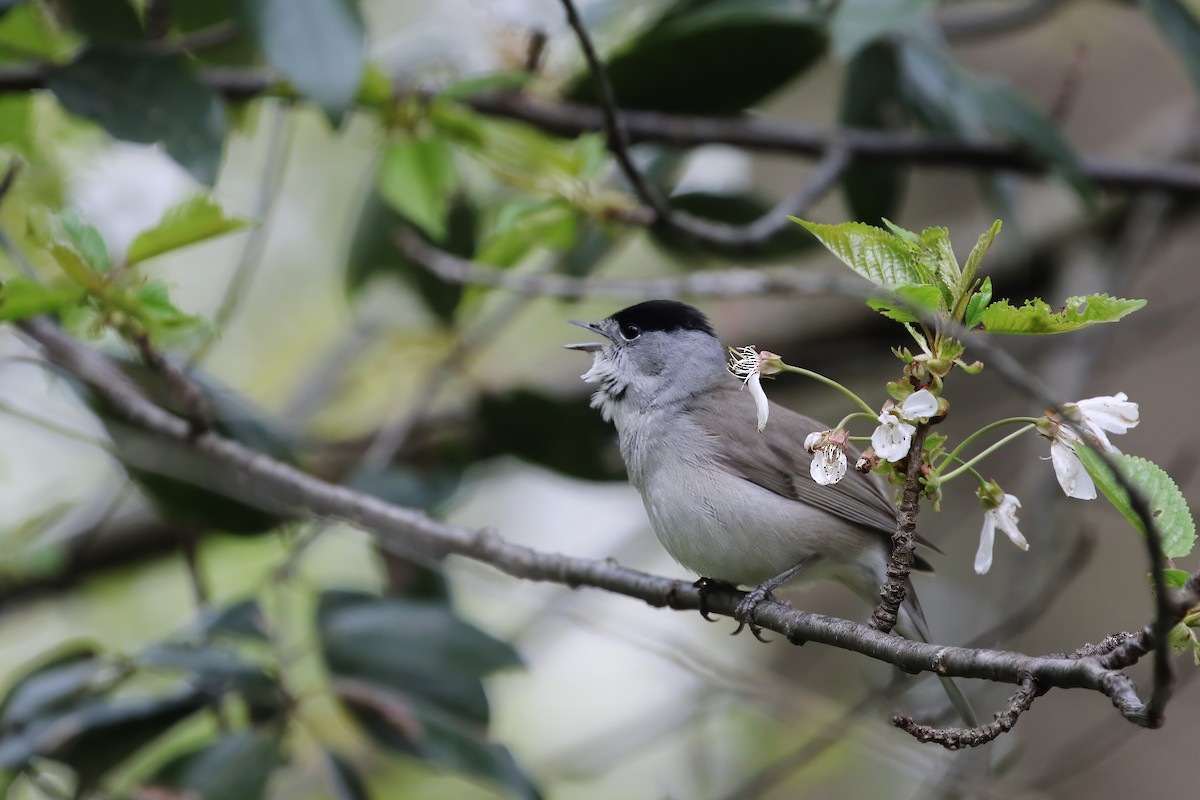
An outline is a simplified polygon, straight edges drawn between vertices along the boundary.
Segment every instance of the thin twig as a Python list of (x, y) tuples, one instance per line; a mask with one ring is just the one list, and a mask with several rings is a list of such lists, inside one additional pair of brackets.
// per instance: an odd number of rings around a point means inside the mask
[(633, 161), (629, 151), (630, 141), (620, 119), (615, 95), (610, 79), (572, 0), (561, 0), (570, 27), (574, 30), (588, 66), (600, 105), (601, 114), (609, 148), (637, 197), (654, 211), (659, 221), (669, 224), (673, 212), (663, 198), (645, 179)]
[(895, 715), (891, 721), (894, 725), (924, 743), (935, 743), (953, 751), (967, 747), (977, 747), (990, 742), (1013, 728), (1021, 714), (1028, 710), (1040, 693), (1036, 681), (1027, 675), (1021, 682), (1019, 690), (1012, 696), (1004, 709), (996, 714), (993, 722), (973, 728), (937, 728), (916, 722), (908, 715)]
[(203, 390), (180, 369), (172, 363), (150, 342), (149, 337), (145, 332), (138, 332), (132, 335), (132, 340), (143, 362), (152, 370), (161, 376), (167, 389), (183, 408), (183, 415), (192, 426), (193, 435), (198, 435), (211, 427), (212, 421)]

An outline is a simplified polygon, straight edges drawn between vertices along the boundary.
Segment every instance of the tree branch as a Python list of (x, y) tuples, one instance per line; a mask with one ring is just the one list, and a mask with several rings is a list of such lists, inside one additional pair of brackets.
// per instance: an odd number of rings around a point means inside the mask
[(953, 751), (966, 747), (976, 747), (991, 742), (1014, 727), (1020, 715), (1029, 709), (1034, 701), (1041, 693), (1035, 680), (1027, 677), (1021, 681), (1019, 690), (1012, 696), (1004, 709), (995, 715), (993, 722), (973, 728), (937, 728), (916, 722), (911, 716), (898, 714), (893, 717), (892, 724), (924, 743), (933, 742)]
[(897, 623), (899, 610), (905, 599), (910, 572), (914, 563), (916, 522), (921, 491), (920, 479), (923, 462), (921, 458), (925, 440), (929, 432), (930, 423), (917, 423), (908, 452), (903, 495), (898, 509), (897, 524), (891, 539), (891, 550), (886, 569), (887, 577), (879, 592), (881, 600), (874, 610), (869, 623), (871, 627), (888, 634)]
[(636, 299), (676, 296), (734, 297), (773, 294), (790, 294), (814, 296), (839, 296), (860, 299), (868, 294), (869, 284), (861, 278), (789, 268), (714, 270), (660, 278), (612, 279), (504, 271), (457, 257), (431, 246), (410, 230), (402, 229), (396, 236), (396, 244), (404, 254), (446, 282), (489, 286), (524, 294), (573, 299), (601, 296)]
[[(514, 577), (560, 583), (574, 587), (586, 585), (634, 597), (655, 606), (698, 610), (700, 595), (690, 583), (647, 574), (609, 562), (545, 553), (507, 542), (491, 532), (471, 530), (435, 521), (423, 513), (325, 482), (208, 431), (192, 439), (188, 422), (149, 402), (125, 376), (101, 354), (68, 336), (46, 318), (21, 322), (18, 327), (41, 346), (46, 355), (99, 393), (120, 417), (165, 441), (219, 462), (225, 469), (205, 474), (232, 497), (264, 508), (300, 510), (321, 517), (340, 518), (373, 532), (388, 545), (434, 557), (455, 554), (486, 563)], [(1108, 667), (1088, 649), (1071, 656), (1028, 656), (1011, 652), (942, 646), (890, 636), (863, 624), (800, 611), (770, 600), (758, 606), (755, 622), (794, 641), (810, 641), (839, 647), (899, 666), (902, 670), (1018, 684), (1031, 678), (1042, 688), (1088, 688), (1106, 695), (1127, 720), (1149, 727), (1154, 720), (1126, 674)], [(731, 617), (742, 592), (718, 592), (706, 596), (708, 609)], [(173, 462), (145, 452), (132, 457), (155, 462), (153, 466), (168, 475)], [(1199, 574), (1189, 584), (1193, 594), (1200, 589)], [(1113, 652), (1111, 647), (1094, 651), (1098, 654)]]

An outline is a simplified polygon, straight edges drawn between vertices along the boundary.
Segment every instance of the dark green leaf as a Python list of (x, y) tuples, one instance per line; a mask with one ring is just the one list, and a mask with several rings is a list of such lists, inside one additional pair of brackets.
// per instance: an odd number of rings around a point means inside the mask
[(259, 603), (253, 599), (246, 599), (213, 609), (201, 614), (194, 631), (202, 638), (206, 638), (225, 635), (262, 641), (267, 641), (268, 635), (267, 624)]
[(368, 468), (358, 470), (344, 481), (345, 485), (358, 491), (375, 496), (394, 504), (433, 512), (450, 498), (457, 489), (461, 480), (461, 471), (449, 470), (430, 472), (421, 472), (405, 466), (395, 466), (380, 470)]
[[(143, 788), (148, 794), (164, 788), (178, 791), (180, 800), (258, 800), (265, 796), (266, 787), (271, 774), (281, 763), (280, 744), (276, 738), (257, 731), (244, 731), (223, 736), (208, 746), (175, 758), (158, 771)], [(176, 796), (163, 793), (164, 797)]]
[(363, 20), (357, 0), (233, 0), (236, 10), (245, 27), (258, 42), (267, 59), (287, 77), (300, 93), (320, 106), (332, 122), (336, 122), (354, 101), (365, 64), (366, 38)]
[(936, 4), (936, 0), (842, 0), (837, 6), (830, 22), (833, 54), (843, 60), (854, 57), (864, 48), (884, 36), (891, 36), (916, 29), (927, 21)]
[(326, 748), (323, 752), (330, 769), (330, 775), (335, 797), (339, 800), (370, 800), (370, 795), (364, 780), (357, 770), (351, 763), (334, 751)]
[(1176, 52), (1196, 89), (1200, 92), (1200, 22), (1190, 6), (1180, 0), (1142, 0), (1142, 6), (1147, 15), (1156, 23), (1164, 39)]
[[(345, 277), (347, 292), (353, 294), (359, 292), (376, 276), (393, 275), (415, 289), (432, 312), (443, 321), (451, 321), (464, 292), (461, 285), (444, 282), (401, 253), (395, 243), (395, 235), (402, 227), (412, 224), (381, 199), (374, 191), (366, 199), (350, 243)], [(476, 209), (460, 196), (449, 208), (447, 240), (439, 247), (464, 259), (473, 257), (476, 245), (477, 219)]]
[(97, 657), (97, 652), (90, 644), (74, 643), (65, 646), (22, 675), (8, 690), (0, 707), (0, 730), (7, 732), (25, 727), (37, 718), (60, 710), (91, 694), (104, 665)]
[(62, 762), (76, 771), (83, 790), (92, 787), (103, 776), (178, 723), (204, 706), (208, 700), (199, 692), (189, 689), (162, 696), (119, 700), (93, 699), (72, 707), (57, 715), (40, 717), (23, 731), (0, 738), (0, 770), (27, 764), (33, 758), (40, 757)]
[(993, 134), (1004, 136), (1027, 150), (1029, 154), (1042, 160), (1065, 179), (1085, 199), (1090, 198), (1094, 189), (1075, 152), (1049, 120), (1009, 87), (981, 81), (954, 62), (945, 51), (926, 41), (909, 37), (898, 52), (903, 97), (928, 127), (968, 139)]
[[(841, 98), (839, 121), (846, 127), (886, 130), (900, 128), (907, 122), (906, 110), (900, 101), (895, 49), (892, 44), (880, 42), (871, 45), (857, 55), (849, 65)], [(883, 218), (894, 216), (904, 193), (907, 170), (882, 161), (852, 164), (842, 179), (842, 190), (853, 219), (877, 226), (883, 225)]]
[(95, 45), (85, 50), (71, 63), (53, 70), (46, 82), (66, 109), (99, 124), (116, 138), (141, 143), (161, 142), (169, 154), (200, 182), (211, 186), (219, 169), (226, 126), (224, 108), (218, 96), (200, 80), (184, 57), (156, 55), (118, 45)]
[(478, 724), (486, 724), (489, 706), (479, 678), (496, 670), (520, 666), (520, 659), (511, 647), (462, 621), (445, 604), (385, 598), (348, 591), (326, 591), (321, 597), (317, 618), (325, 660), (332, 675), (366, 681), (424, 701)]
[(144, 32), (139, 18), (129, 0), (57, 0), (56, 7), (64, 13), (68, 25), (92, 41), (105, 41), (136, 40), (142, 38)]
[[(1164, 555), (1169, 559), (1182, 558), (1190, 553), (1196, 541), (1196, 527), (1186, 499), (1168, 474), (1154, 463), (1139, 457), (1119, 453), (1112, 454), (1127, 480), (1143, 494), (1149, 505), (1150, 512), (1160, 536)], [(1128, 495), (1098, 455), (1084, 444), (1076, 444), (1075, 451), (1097, 487), (1138, 532), (1145, 536), (1147, 531), (1141, 519), (1134, 509)]]
[(1082, 297), (1071, 297), (1066, 300), (1063, 308), (1056, 311), (1038, 297), (1027, 301), (1021, 306), (1016, 308), (1005, 299), (989, 305), (982, 313), (982, 322), (986, 330), (991, 333), (1022, 334), (1048, 334), (1074, 331), (1094, 324), (1114, 322), (1146, 305), (1146, 300), (1129, 300), (1111, 297), (1105, 294), (1095, 294)]
[(175, 642), (162, 642), (147, 647), (137, 657), (137, 664), (144, 669), (182, 672), (191, 676), (190, 683), (214, 695), (232, 689), (243, 695), (249, 703), (257, 708), (276, 708), (279, 704), (280, 694), (277, 682), (263, 667), (245, 660), (234, 650), (216, 645)]
[(390, 145), (385, 153), (377, 174), (379, 193), (402, 216), (412, 222), (432, 240), (442, 243), (446, 236), (448, 208), (457, 183), (457, 174), (450, 148), (440, 139), (429, 137), (403, 139)]
[(208, 195), (197, 195), (170, 208), (155, 226), (139, 233), (130, 245), (126, 257), (126, 264), (132, 265), (164, 253), (244, 228), (249, 224), (246, 220), (236, 217), (226, 216), (221, 207)]
[[(710, 0), (698, 3), (686, 0), (675, 4), (627, 45), (607, 59), (607, 70), (619, 107), (681, 113), (732, 114), (758, 103), (812, 66), (823, 56), (827, 44), (821, 21), (805, 5), (782, 0)], [(584, 72), (573, 81), (566, 97), (575, 102), (595, 103), (596, 97), (591, 74)]]
[(77, 306), (82, 302), (86, 295), (83, 289), (74, 283), (45, 285), (29, 278), (18, 276), (7, 280), (0, 287), (0, 322), (14, 321), (44, 314), (64, 312)]
[[(234, 21), (233, 0), (171, 0), (169, 8), (171, 22), (179, 33), (187, 33)], [(204, 49), (191, 55), (204, 63), (237, 66), (255, 66), (264, 63), (253, 38), (243, 34), (235, 40), (219, 46)]]
[(34, 115), (34, 98), (32, 94), (10, 94), (0, 97), (0, 145), (28, 156), (36, 150)]
[(384, 747), (428, 761), (434, 764), (498, 783), (518, 797), (533, 800), (540, 797), (536, 787), (515, 762), (506, 748), (483, 739), (476, 729), (442, 710), (423, 701), (404, 696), (367, 682), (350, 679), (335, 679), (332, 683), (333, 691), (370, 736)]
[[(503, 394), (488, 394), (481, 398), (478, 414), (484, 429), (481, 457), (508, 454), (568, 475), (591, 480), (612, 480), (624, 478), (624, 471), (611, 428), (585, 402), (578, 399), (563, 400), (528, 390), (516, 390)], [(546, 436), (546, 430), (572, 431), (570, 436)], [(580, 369), (587, 363), (581, 358)]]

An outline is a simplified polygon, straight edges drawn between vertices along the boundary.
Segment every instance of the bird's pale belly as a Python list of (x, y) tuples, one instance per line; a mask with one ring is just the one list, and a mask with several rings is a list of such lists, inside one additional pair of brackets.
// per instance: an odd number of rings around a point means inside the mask
[(665, 474), (661, 471), (640, 489), (650, 521), (661, 544), (676, 561), (699, 575), (744, 586), (756, 585), (804, 561), (813, 564), (797, 580), (805, 581), (831, 578), (852, 584), (859, 582), (864, 551), (870, 549), (863, 540), (874, 535), (826, 512), (786, 498), (723, 471), (692, 468)]

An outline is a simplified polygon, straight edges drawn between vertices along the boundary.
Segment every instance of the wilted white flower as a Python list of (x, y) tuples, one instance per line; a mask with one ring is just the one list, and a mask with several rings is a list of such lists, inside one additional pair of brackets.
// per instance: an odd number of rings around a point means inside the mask
[(731, 373), (743, 380), (743, 388), (748, 388), (755, 402), (757, 422), (757, 429), (760, 433), (767, 424), (769, 413), (769, 402), (761, 383), (761, 375), (772, 375), (778, 373), (779, 356), (768, 351), (758, 351), (753, 345), (739, 348), (729, 348), (730, 356), (728, 368)]
[(820, 448), (815, 452), (810, 467), (810, 474), (814, 481), (821, 485), (832, 485), (838, 483), (845, 475), (847, 471), (847, 459), (845, 451), (836, 445), (831, 444)]
[[(1115, 395), (1090, 398), (1063, 405), (1064, 413), (1076, 421), (1087, 434), (1092, 444), (1104, 450), (1115, 453), (1119, 452), (1110, 442), (1105, 432), (1123, 434), (1140, 422), (1138, 404), (1129, 401), (1124, 392)], [(1053, 427), (1050, 458), (1059, 484), (1067, 496), (1078, 499), (1094, 499), (1097, 495), (1093, 480), (1084, 468), (1074, 449), (1081, 438), (1065, 425), (1061, 423)]]
[(1016, 496), (1008, 494), (1002, 494), (998, 505), (985, 511), (979, 546), (974, 563), (976, 573), (982, 575), (989, 571), (992, 561), (992, 555), (996, 528), (999, 527), (1018, 548), (1028, 551), (1028, 543), (1018, 528), (1018, 510), (1022, 504)]

